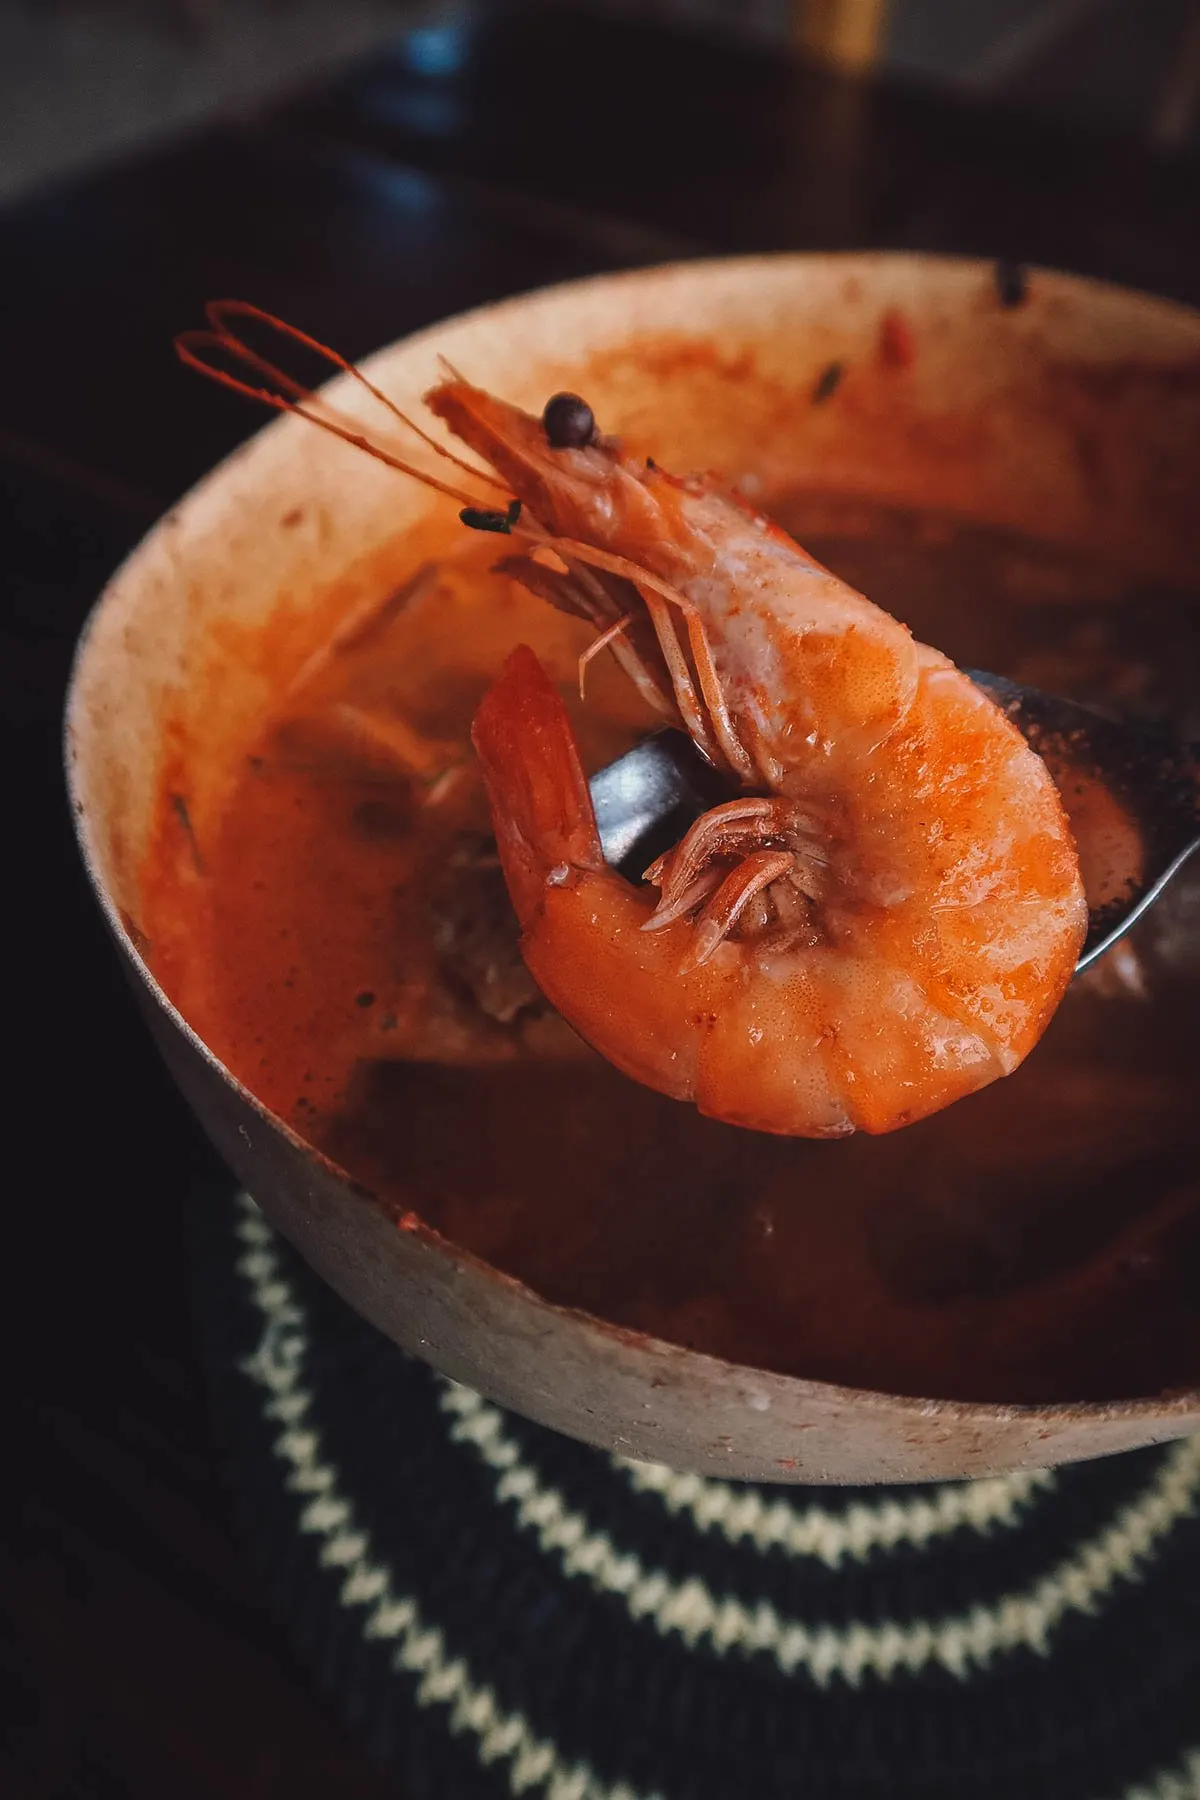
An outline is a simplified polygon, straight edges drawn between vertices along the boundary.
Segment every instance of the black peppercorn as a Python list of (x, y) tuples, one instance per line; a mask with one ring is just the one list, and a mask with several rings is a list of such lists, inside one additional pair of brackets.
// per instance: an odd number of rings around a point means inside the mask
[(820, 374), (812, 393), (813, 404), (822, 404), (832, 397), (840, 385), (845, 372), (844, 366), (841, 362), (835, 361), (827, 365)]
[(558, 393), (547, 402), (542, 415), (543, 426), (551, 447), (558, 449), (586, 447), (593, 442), (596, 435), (596, 422), (591, 409), (583, 399), (572, 393)]
[(1007, 310), (1015, 309), (1023, 303), (1027, 295), (1027, 276), (1023, 267), (1018, 263), (1006, 260), (999, 260), (995, 266), (995, 279), (997, 292), (1002, 306)]

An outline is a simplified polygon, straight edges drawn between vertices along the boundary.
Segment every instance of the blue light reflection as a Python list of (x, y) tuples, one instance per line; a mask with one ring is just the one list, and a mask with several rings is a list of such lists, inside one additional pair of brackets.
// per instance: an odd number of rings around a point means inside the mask
[(466, 33), (461, 26), (443, 25), (436, 27), (416, 28), (407, 35), (403, 44), (404, 59), (413, 72), (429, 77), (442, 77), (454, 74), (462, 68), (466, 55)]

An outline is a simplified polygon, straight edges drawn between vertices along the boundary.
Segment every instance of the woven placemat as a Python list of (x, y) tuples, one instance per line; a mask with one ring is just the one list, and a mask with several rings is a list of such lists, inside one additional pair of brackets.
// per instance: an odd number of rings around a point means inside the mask
[(251, 1538), (280, 1611), (322, 1688), (409, 1800), (836, 1800), (891, 1796), (928, 1800), (1191, 1800), (1200, 1795), (1200, 1438), (1059, 1471), (921, 1488), (799, 1489), (728, 1483), (625, 1462), (528, 1424), (414, 1363), (344, 1306), (275, 1233), (247, 1196), (205, 1195), (193, 1209), (197, 1295), (216, 1397)]

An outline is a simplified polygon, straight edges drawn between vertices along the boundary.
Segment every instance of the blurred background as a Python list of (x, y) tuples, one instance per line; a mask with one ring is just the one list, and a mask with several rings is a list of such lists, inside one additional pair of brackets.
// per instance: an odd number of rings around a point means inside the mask
[[(0, 15), (0, 200), (193, 123), (258, 105), (375, 48), (404, 27), (444, 24), (465, 7), (417, 0), (2, 0)], [(707, 33), (748, 38), (851, 68), (878, 68), (896, 79), (1121, 130), (1168, 151), (1197, 141), (1200, 79), (1200, 0), (550, 0), (559, 7), (588, 6)]]

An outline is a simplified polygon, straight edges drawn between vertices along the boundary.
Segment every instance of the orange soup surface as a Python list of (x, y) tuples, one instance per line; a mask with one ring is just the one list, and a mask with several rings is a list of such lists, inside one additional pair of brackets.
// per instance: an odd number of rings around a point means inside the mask
[[(896, 1392), (1016, 1402), (1139, 1395), (1200, 1382), (1200, 1109), (1195, 1102), (1200, 956), (1200, 877), (1183, 879), (1124, 949), (1075, 983), (1044, 1041), (1015, 1075), (905, 1132), (824, 1143), (772, 1139), (715, 1123), (622, 1077), (585, 1047), (543, 1001), (524, 969), (468, 741), (471, 713), (512, 644), (530, 641), (563, 683), (589, 768), (611, 760), (652, 724), (607, 657), (591, 665), (587, 704), (579, 703), (573, 670), (588, 631), (489, 572), (496, 546), (476, 540), (326, 661), (262, 723), (261, 740), (239, 753), (220, 827), (194, 841), (186, 799), (166, 773), (156, 843), (143, 875), (150, 960), (171, 997), (215, 1052), (275, 1112), (380, 1196), (553, 1299), (739, 1362)], [(1028, 541), (923, 515), (792, 494), (772, 510), (820, 559), (953, 658), (1132, 716), (1169, 716), (1194, 737), (1200, 617), (1181, 595), (1140, 590), (1111, 569)]]

